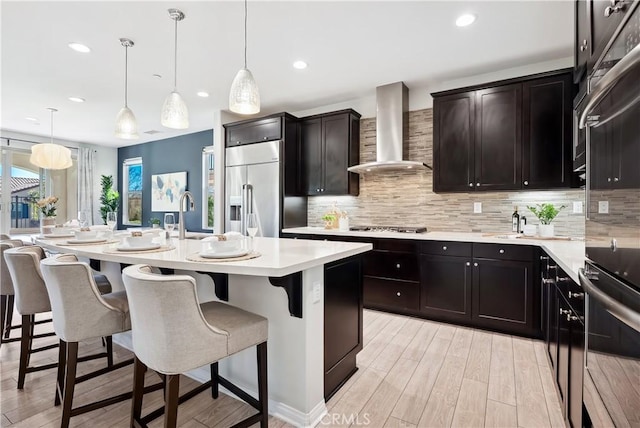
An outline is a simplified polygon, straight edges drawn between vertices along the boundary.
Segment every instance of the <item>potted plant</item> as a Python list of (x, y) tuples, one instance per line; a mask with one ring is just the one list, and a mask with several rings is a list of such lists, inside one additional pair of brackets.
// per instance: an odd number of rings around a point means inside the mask
[(50, 196), (39, 200), (35, 200), (36, 196), (35, 195), (31, 195), (31, 202), (35, 204), (38, 208), (40, 212), (39, 215), (40, 219), (41, 233), (44, 234), (50, 234), (55, 226), (56, 222), (56, 204), (58, 201), (58, 197), (54, 196)]
[(101, 193), (100, 200), (101, 204), (100, 211), (101, 217), (105, 226), (107, 223), (106, 218), (108, 212), (115, 212), (118, 210), (119, 202), (119, 192), (113, 189), (113, 179), (112, 175), (101, 175)]
[(537, 204), (537, 206), (526, 206), (540, 221), (539, 232), (540, 237), (550, 237), (554, 236), (554, 225), (551, 223), (561, 210), (565, 208), (565, 205), (561, 205), (558, 209), (553, 204), (549, 203), (545, 203), (541, 204)]
[(326, 214), (322, 216), (322, 219), (325, 223), (325, 229), (330, 229), (334, 228), (334, 225), (337, 219), (336, 215), (334, 214)]
[(160, 226), (161, 220), (158, 218), (154, 218), (156, 217), (149, 219), (149, 224), (150, 224), (152, 228), (159, 228)]

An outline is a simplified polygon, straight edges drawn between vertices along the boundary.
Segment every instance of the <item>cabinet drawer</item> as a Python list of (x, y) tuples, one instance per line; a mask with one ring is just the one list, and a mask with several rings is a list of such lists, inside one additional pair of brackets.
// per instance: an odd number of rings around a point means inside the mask
[(430, 241), (428, 242), (423, 242), (421, 248), (421, 252), (425, 254), (467, 257), (471, 257), (472, 251), (472, 244), (465, 242), (441, 241)]
[(378, 251), (374, 250), (365, 254), (364, 259), (364, 275), (386, 278), (414, 281), (419, 281), (419, 268), (416, 254), (390, 252), (386, 251)]
[(226, 129), (226, 142), (227, 147), (266, 141), (278, 140), (282, 138), (281, 117), (258, 120), (248, 123), (229, 126)]
[(418, 242), (414, 241), (393, 239), (381, 239), (373, 241), (374, 250), (384, 250), (389, 251), (402, 252), (415, 253), (418, 247)]
[(366, 276), (363, 278), (364, 286), (364, 305), (368, 307), (370, 306), (375, 307), (381, 306), (398, 309), (419, 310), (419, 283), (411, 281), (399, 281)]
[(474, 258), (480, 258), (525, 261), (532, 261), (534, 254), (533, 247), (528, 246), (495, 244), (483, 244), (473, 243), (473, 254)]

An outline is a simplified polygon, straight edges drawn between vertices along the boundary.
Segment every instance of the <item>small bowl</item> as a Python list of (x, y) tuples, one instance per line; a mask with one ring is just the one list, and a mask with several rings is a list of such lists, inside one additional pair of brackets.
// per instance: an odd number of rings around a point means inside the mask
[(142, 247), (150, 245), (152, 241), (155, 236), (151, 234), (144, 234), (141, 236), (129, 236), (125, 239), (128, 246), (133, 247)]
[(98, 231), (75, 231), (75, 238), (81, 240), (95, 239), (98, 235)]
[(214, 253), (225, 253), (239, 250), (243, 248), (244, 244), (244, 239), (233, 239), (235, 240), (217, 241), (206, 241), (205, 245), (203, 245), (203, 249), (205, 249), (209, 252)]

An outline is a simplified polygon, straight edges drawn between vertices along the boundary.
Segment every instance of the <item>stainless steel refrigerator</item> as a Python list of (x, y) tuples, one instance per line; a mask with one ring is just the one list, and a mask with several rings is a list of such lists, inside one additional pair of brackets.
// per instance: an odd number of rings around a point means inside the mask
[(278, 237), (281, 226), (283, 175), (284, 170), (281, 164), (283, 141), (271, 141), (227, 148), (225, 154), (225, 231), (236, 231), (246, 235), (246, 222), (247, 214), (252, 212), (257, 214), (259, 224), (257, 236)]

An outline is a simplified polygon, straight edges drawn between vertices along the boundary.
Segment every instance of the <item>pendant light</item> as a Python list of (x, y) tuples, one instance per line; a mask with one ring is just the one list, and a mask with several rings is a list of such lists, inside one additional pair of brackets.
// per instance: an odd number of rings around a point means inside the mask
[(30, 162), (40, 168), (54, 170), (65, 169), (72, 166), (71, 152), (68, 148), (58, 144), (53, 144), (53, 114), (59, 110), (52, 108), (48, 108), (51, 113), (51, 142), (39, 144), (32, 146), (31, 151)]
[(115, 137), (123, 139), (139, 139), (137, 122), (134, 114), (128, 106), (128, 48), (133, 47), (135, 43), (129, 39), (124, 38), (120, 38), (121, 45), (125, 48), (125, 65), (124, 106), (117, 115), (115, 129)]
[(181, 96), (177, 91), (177, 23), (185, 18), (184, 13), (177, 9), (168, 9), (170, 19), (174, 20), (175, 24), (175, 29), (174, 66), (174, 89), (166, 98), (163, 105), (161, 115), (161, 124), (166, 127), (176, 129), (185, 129), (189, 127), (188, 109), (184, 101)]
[(229, 109), (233, 112), (241, 114), (255, 114), (260, 112), (260, 98), (258, 86), (252, 74), (247, 67), (247, 0), (244, 0), (244, 68), (239, 70), (232, 83), (229, 98)]

